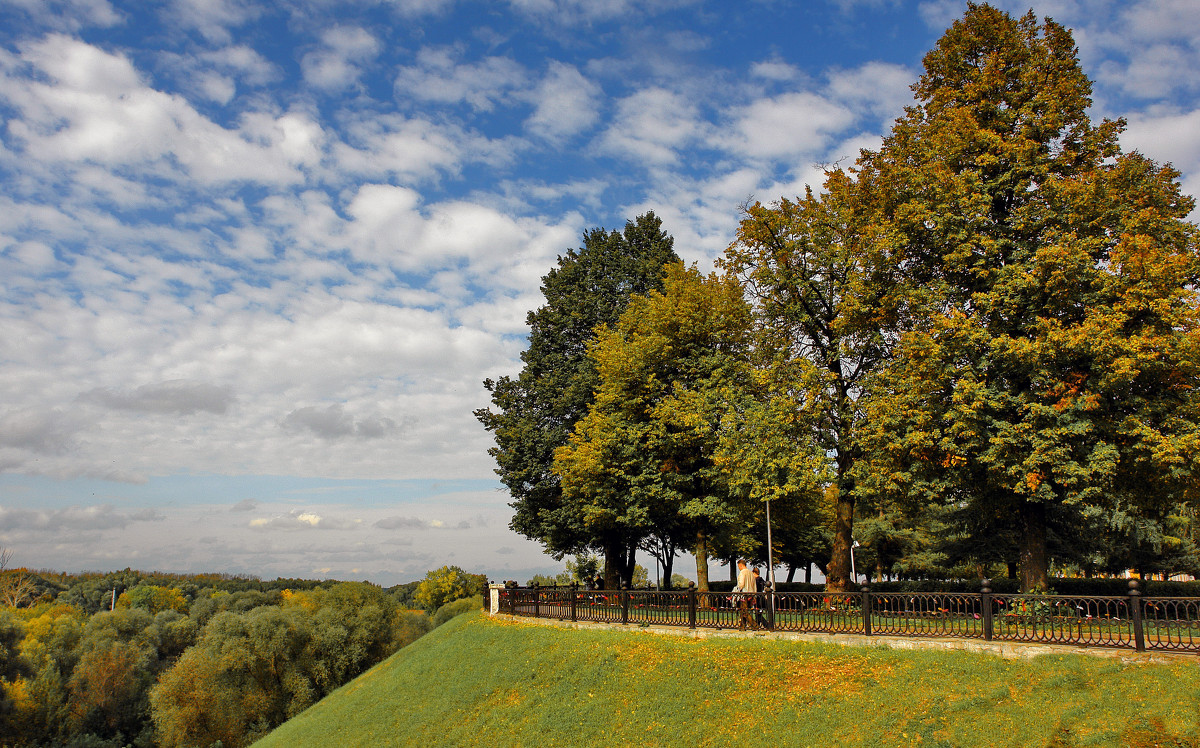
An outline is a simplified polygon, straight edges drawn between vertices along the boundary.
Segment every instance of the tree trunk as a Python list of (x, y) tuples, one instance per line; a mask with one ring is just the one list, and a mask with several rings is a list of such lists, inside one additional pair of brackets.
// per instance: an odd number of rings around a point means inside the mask
[(805, 584), (812, 584), (812, 568), (813, 564), (811, 562), (806, 565), (805, 572)]
[(789, 565), (787, 574), (786, 583), (792, 584), (796, 570), (796, 565)]
[(605, 550), (603, 580), (605, 589), (618, 589), (620, 584), (624, 554), (624, 550), (620, 541), (606, 540), (605, 545)]
[[(846, 592), (851, 590), (853, 580), (851, 578), (851, 551), (853, 527), (854, 501), (849, 490), (839, 490), (837, 500), (834, 532), (831, 559), (828, 567), (826, 589), (830, 591)], [(851, 485), (838, 487), (853, 489), (852, 481), (846, 481)]]
[(1046, 508), (1043, 502), (1022, 501), (1019, 506), (1020, 529), (1021, 533), (1020, 564), (1021, 592), (1044, 591), (1049, 588), (1046, 529)]
[(709, 589), (708, 564), (708, 544), (706, 534), (702, 530), (697, 532), (695, 551), (697, 578), (697, 590), (706, 593)]
[(727, 562), (729, 570), (730, 577), (730, 581), (736, 584), (737, 578), (736, 559), (730, 558)]

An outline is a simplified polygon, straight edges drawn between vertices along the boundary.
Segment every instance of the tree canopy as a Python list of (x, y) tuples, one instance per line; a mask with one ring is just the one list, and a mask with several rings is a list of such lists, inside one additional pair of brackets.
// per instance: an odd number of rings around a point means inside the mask
[[(1193, 510), (1200, 490), (1200, 261), (1192, 198), (1181, 193), (1178, 171), (1120, 147), (1123, 120), (1091, 121), (1091, 88), (1069, 31), (1048, 19), (1012, 16), (985, 4), (971, 3), (926, 56), (914, 99), (876, 151), (864, 150), (851, 169), (829, 168), (821, 191), (746, 208), (734, 242), (720, 259), (724, 279), (673, 265), (664, 291), (641, 292), (619, 318), (609, 317), (584, 358), (579, 337), (567, 358), (545, 354), (536, 325), (521, 379), (488, 385), (505, 414), (479, 416), (497, 435), (497, 459), (516, 500), (513, 526), (556, 552), (602, 549), (618, 570), (629, 570), (636, 546), (695, 549), (699, 567), (708, 555), (756, 554), (762, 547), (756, 503), (786, 499), (785, 538), (808, 549), (786, 555), (803, 560), (828, 543), (830, 589), (848, 589), (853, 542), (877, 571), (923, 575), (997, 564), (1020, 570), (1023, 589), (1047, 588), (1051, 558), (1085, 571), (1197, 565)], [(566, 310), (591, 322), (600, 317), (556, 284), (591, 283), (571, 260), (546, 279), (548, 306), (531, 314), (531, 325), (547, 323)], [(560, 378), (526, 379), (526, 371), (570, 360)], [(535, 403), (558, 419), (526, 420), (516, 403)], [(718, 321), (744, 295), (751, 307)]]
[(869, 411), (874, 489), (905, 491), (914, 502), (949, 502), (985, 516), (1000, 515), (1019, 526), (1019, 561), (1024, 589), (1047, 587), (1047, 516), (1053, 506), (1098, 506), (1109, 512), (1157, 512), (1194, 494), (1197, 449), (1196, 396), (1198, 380), (1196, 283), (1200, 278), (1195, 227), (1185, 221), (1195, 202), (1179, 193), (1178, 172), (1118, 147), (1122, 121), (1089, 121), (1090, 84), (1080, 68), (1070, 32), (1049, 20), (1039, 25), (1032, 13), (1017, 20), (991, 7), (972, 4), (925, 58), (925, 73), (915, 87), (917, 102), (896, 124), (880, 150), (860, 158), (857, 179), (872, 184), (874, 247), (902, 284), (904, 309), (893, 359), (873, 381)]
[(663, 290), (634, 297), (614, 326), (602, 330), (589, 350), (599, 377), (594, 403), (571, 435), (568, 443), (556, 451), (554, 467), (561, 478), (566, 505), (589, 532), (603, 538), (606, 548), (631, 550), (651, 535), (672, 536), (681, 547), (695, 549), (700, 585), (707, 586), (708, 538), (719, 529), (730, 527), (739, 511), (719, 461), (723, 420), (748, 390), (750, 315), (736, 278), (703, 275), (676, 262), (667, 267)]
[[(596, 366), (586, 353), (599, 328), (616, 322), (632, 294), (643, 294), (661, 287), (664, 265), (678, 259), (673, 250), (673, 239), (661, 229), (662, 221), (651, 212), (627, 223), (623, 231), (594, 229), (585, 233), (582, 248), (569, 250), (541, 281), (545, 304), (528, 314), (529, 346), (521, 355), (524, 366), (515, 378), (506, 376), (484, 382), (491, 395), (493, 408), (476, 410), (475, 416), (494, 436), (495, 446), (490, 450), (498, 465), (496, 472), (511, 495), (514, 514), (510, 524), (516, 532), (540, 542), (556, 556), (605, 550), (602, 539), (590, 534), (563, 505), (558, 476), (553, 472), (554, 450), (565, 444), (575, 423), (588, 411), (597, 382)], [(607, 567), (605, 579), (617, 579), (618, 567)]]

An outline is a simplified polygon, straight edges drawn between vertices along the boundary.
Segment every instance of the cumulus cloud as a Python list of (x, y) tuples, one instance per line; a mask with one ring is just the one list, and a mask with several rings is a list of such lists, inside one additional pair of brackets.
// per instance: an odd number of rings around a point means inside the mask
[(264, 126), (263, 117), (250, 117), (253, 128), (245, 135), (218, 125), (199, 114), (183, 97), (150, 88), (128, 58), (62, 35), (53, 35), (23, 46), (23, 57), (49, 80), (23, 76), (7, 79), (4, 92), (21, 115), (8, 123), (11, 134), (32, 157), (52, 162), (91, 162), (117, 166), (178, 164), (187, 175), (204, 183), (243, 180), (287, 183), (301, 180), (296, 150), (287, 146), (297, 130), (286, 118), (272, 118), (273, 126)]
[(599, 139), (598, 147), (603, 152), (634, 161), (660, 165), (672, 164), (678, 161), (683, 150), (705, 135), (708, 128), (701, 120), (697, 105), (682, 94), (659, 87), (640, 90), (620, 100), (616, 107), (617, 111), (612, 123)]
[(696, 4), (698, 0), (509, 0), (509, 4), (515, 9), (534, 18), (549, 20), (566, 25), (577, 25), (617, 18), (625, 18), (635, 15), (652, 15), (669, 10)]
[(0, 448), (26, 451), (42, 455), (57, 455), (71, 451), (75, 446), (75, 440), (83, 425), (75, 416), (58, 409), (43, 410), (33, 409), (17, 410), (0, 415)]
[(408, 530), (421, 530), (430, 528), (430, 524), (426, 521), (416, 517), (392, 516), (383, 518), (375, 522), (374, 526), (381, 529), (390, 530), (395, 530), (399, 529)]
[(397, 423), (392, 419), (377, 415), (368, 415), (357, 419), (347, 413), (341, 404), (335, 404), (324, 408), (310, 406), (294, 410), (285, 417), (282, 423), (284, 428), (294, 431), (308, 431), (324, 439), (338, 439), (348, 437), (354, 437), (364, 439), (376, 439), (388, 436), (399, 428)]
[(752, 65), (750, 71), (751, 75), (757, 78), (779, 82), (801, 80), (807, 77), (800, 68), (778, 59), (774, 59), (757, 62)]
[(96, 506), (74, 506), (61, 509), (44, 509), (38, 510), (22, 509), (0, 506), (0, 522), (8, 531), (29, 530), (86, 530), (91, 531), (126, 527), (130, 522), (160, 521), (163, 517), (153, 510), (145, 510), (129, 514), (119, 512), (112, 505), (98, 505)]
[(257, 518), (250, 521), (248, 526), (253, 530), (352, 530), (361, 527), (362, 519), (342, 519), (327, 517), (307, 510), (293, 510), (285, 514), (267, 518)]
[(583, 76), (574, 66), (553, 60), (546, 75), (538, 84), (531, 96), (535, 109), (525, 123), (529, 132), (536, 136), (555, 143), (560, 143), (569, 137), (586, 131), (596, 123), (599, 117), (599, 107), (602, 91), (599, 85)]
[(732, 112), (732, 137), (725, 140), (733, 151), (755, 158), (779, 158), (804, 154), (822, 154), (836, 133), (844, 129), (854, 121), (854, 115), (844, 106), (831, 99), (810, 92), (795, 92), (755, 101), (739, 111)]
[(254, 511), (258, 506), (258, 502), (252, 499), (244, 499), (231, 506), (229, 512), (247, 512)]
[(395, 82), (395, 92), (399, 100), (415, 99), (419, 101), (447, 104), (466, 104), (478, 111), (490, 111), (517, 90), (525, 86), (526, 72), (520, 64), (507, 57), (487, 57), (477, 62), (465, 63), (460, 60), (460, 51), (454, 48), (441, 47), (421, 49), (415, 66), (400, 67)]
[(172, 0), (163, 11), (163, 16), (184, 28), (197, 31), (210, 41), (223, 42), (230, 40), (232, 29), (239, 27), (256, 16), (260, 10), (254, 4), (232, 0)]
[(88, 26), (105, 28), (121, 24), (125, 18), (106, 0), (7, 0), (8, 5), (19, 8), (26, 12), (33, 23), (39, 25), (65, 31), (77, 31)]
[(224, 414), (237, 401), (231, 387), (183, 380), (165, 382), (143, 385), (132, 390), (124, 390), (113, 388), (96, 388), (80, 395), (81, 400), (110, 408), (148, 413), (191, 415), (201, 412)]
[(362, 72), (361, 65), (373, 59), (379, 51), (379, 42), (371, 33), (361, 27), (344, 27), (340, 26), (324, 31), (321, 36), (321, 48), (305, 55), (300, 61), (304, 78), (308, 84), (328, 92), (343, 89), (356, 83)]

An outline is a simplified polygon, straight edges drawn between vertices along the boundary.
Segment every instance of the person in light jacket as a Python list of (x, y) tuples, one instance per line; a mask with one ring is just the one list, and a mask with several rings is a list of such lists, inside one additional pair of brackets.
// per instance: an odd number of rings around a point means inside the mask
[(739, 611), (739, 629), (745, 630), (749, 626), (757, 630), (757, 624), (750, 615), (750, 604), (756, 590), (752, 575), (744, 559), (739, 559), (737, 563), (738, 575), (733, 597)]

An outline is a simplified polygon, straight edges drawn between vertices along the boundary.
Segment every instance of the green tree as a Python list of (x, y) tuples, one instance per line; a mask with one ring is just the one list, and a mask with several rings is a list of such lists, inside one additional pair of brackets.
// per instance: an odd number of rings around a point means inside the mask
[(387, 590), (365, 583), (337, 583), (329, 587), (281, 593), (278, 605), (262, 605), (242, 614), (226, 610), (211, 617), (195, 645), (185, 651), (150, 691), (153, 720), (161, 746), (209, 745), (218, 740), (230, 748), (252, 742), (428, 630), (429, 617), (401, 610), (394, 596)]
[(636, 546), (604, 545), (604, 539), (588, 533), (564, 507), (558, 478), (553, 471), (554, 449), (565, 444), (576, 422), (588, 411), (597, 381), (595, 365), (587, 356), (587, 347), (597, 328), (616, 322), (631, 294), (642, 294), (660, 287), (664, 265), (678, 259), (672, 248), (674, 240), (661, 230), (661, 221), (651, 212), (627, 223), (623, 232), (595, 229), (585, 233), (582, 248), (568, 251), (541, 281), (545, 304), (528, 314), (529, 347), (520, 355), (524, 365), (518, 376), (485, 381), (494, 408), (477, 410), (475, 415), (493, 435), (496, 446), (490, 450), (497, 462), (497, 473), (513, 498), (512, 530), (543, 544), (555, 557), (592, 551), (605, 553), (605, 579), (612, 581), (629, 574)]
[(413, 599), (432, 615), (446, 603), (483, 594), (487, 591), (487, 580), (484, 575), (470, 574), (456, 566), (444, 566), (438, 569), (429, 571), (424, 579), (418, 586)]
[[(678, 532), (685, 547), (694, 548), (700, 587), (707, 590), (708, 537), (745, 520), (731, 496), (724, 470), (715, 459), (721, 443), (723, 419), (748, 386), (750, 313), (735, 277), (702, 274), (677, 262), (668, 267), (663, 290), (634, 297), (616, 324), (601, 331), (589, 350), (600, 377), (594, 403), (556, 455), (554, 469), (561, 476), (565, 507), (573, 521), (608, 547), (636, 548), (654, 533)], [(621, 580), (632, 583), (632, 566)]]
[(12, 704), (6, 692), (5, 683), (29, 674), (32, 670), (27, 659), (23, 657), (19, 646), (25, 635), (21, 622), (7, 611), (0, 610), (0, 727), (6, 723), (5, 717), (12, 709)]
[(147, 610), (153, 615), (165, 610), (173, 610), (177, 612), (187, 612), (188, 606), (186, 599), (178, 589), (151, 584), (142, 583), (120, 595), (116, 602), (116, 608), (136, 608)]
[(893, 362), (877, 380), (870, 411), (875, 489), (903, 492), (918, 503), (946, 501), (1017, 523), (1022, 590), (1048, 585), (1048, 517), (1056, 507), (1103, 507), (1105, 511), (1153, 512), (1194, 495), (1198, 437), (1197, 283), (1200, 279), (1195, 227), (1185, 221), (1195, 202), (1180, 193), (1176, 172), (1118, 148), (1122, 121), (1089, 121), (1090, 83), (1080, 68), (1070, 32), (1048, 19), (1040, 26), (1032, 13), (1016, 20), (990, 6), (972, 4), (924, 59), (925, 72), (914, 88), (917, 101), (895, 125), (879, 152), (862, 155), (858, 181), (872, 187), (873, 246), (907, 281), (899, 342)]
[(890, 347), (883, 330), (889, 319), (891, 281), (868, 250), (869, 234), (863, 220), (864, 187), (839, 169), (826, 174), (825, 192), (818, 197), (810, 190), (799, 200), (781, 200), (770, 208), (757, 203), (747, 208), (735, 242), (726, 252), (722, 265), (743, 279), (759, 322), (758, 357), (763, 379), (755, 417), (747, 418), (748, 431), (742, 463), (752, 469), (745, 474), (752, 491), (766, 498), (817, 501), (822, 483), (833, 486), (834, 509), (831, 556), (827, 569), (828, 587), (835, 590), (848, 590), (858, 471), (868, 376), (886, 360)]

